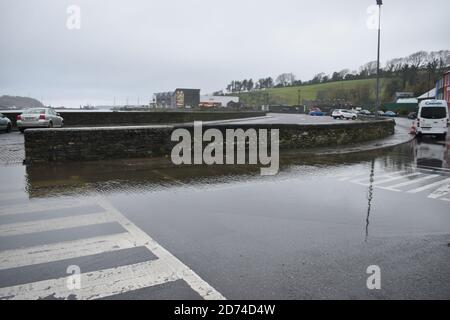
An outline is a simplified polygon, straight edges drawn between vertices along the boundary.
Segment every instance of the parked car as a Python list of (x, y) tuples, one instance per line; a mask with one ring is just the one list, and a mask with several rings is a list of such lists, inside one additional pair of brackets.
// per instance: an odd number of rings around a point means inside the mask
[(368, 110), (361, 110), (359, 113), (359, 114), (364, 115), (373, 115), (371, 114), (373, 113)]
[(64, 122), (62, 117), (53, 109), (49, 108), (32, 108), (25, 111), (21, 114), (17, 116), (17, 126), (22, 133), (28, 128), (42, 128), (63, 127)]
[(355, 113), (351, 111), (344, 109), (337, 109), (332, 112), (332, 117), (335, 119), (349, 119), (356, 120), (358, 115)]
[(12, 127), (11, 120), (4, 115), (0, 113), (0, 130), (5, 132), (8, 133), (11, 131)]
[(326, 114), (323, 112), (318, 108), (312, 108), (309, 113), (310, 116), (323, 116)]
[(417, 120), (417, 136), (428, 135), (432, 135), (439, 136), (445, 140), (448, 132), (448, 124), (449, 114), (447, 102), (444, 100), (425, 100), (420, 102)]
[(395, 112), (391, 111), (386, 111), (383, 115), (383, 116), (388, 117), (396, 117), (397, 115)]
[(417, 113), (415, 112), (410, 112), (407, 117), (409, 118), (407, 119), (416, 119), (417, 117)]
[(385, 114), (385, 112), (381, 111), (377, 111), (378, 116), (384, 116)]

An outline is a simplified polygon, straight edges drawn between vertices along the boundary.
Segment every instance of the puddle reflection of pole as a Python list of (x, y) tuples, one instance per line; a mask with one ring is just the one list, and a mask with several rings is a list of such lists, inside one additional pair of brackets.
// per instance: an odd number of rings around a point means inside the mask
[(373, 159), (371, 163), (371, 168), (369, 181), (368, 194), (367, 199), (368, 197), (368, 205), (366, 218), (365, 235), (365, 241), (366, 243), (368, 239), (369, 229), (369, 222), (371, 207), (371, 205), (373, 197), (373, 189), (374, 175), (374, 171), (375, 159)]

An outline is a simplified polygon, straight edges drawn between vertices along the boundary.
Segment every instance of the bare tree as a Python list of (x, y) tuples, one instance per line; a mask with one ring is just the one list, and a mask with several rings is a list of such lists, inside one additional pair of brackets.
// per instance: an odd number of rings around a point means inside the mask
[(418, 69), (423, 66), (423, 65), (426, 61), (428, 57), (428, 53), (425, 51), (418, 51), (418, 52), (411, 54), (408, 58), (409, 63), (415, 68)]
[(292, 73), (281, 73), (276, 79), (276, 83), (284, 87), (291, 85), (295, 82), (295, 75)]
[(404, 59), (402, 58), (395, 58), (388, 61), (387, 61), (385, 69), (389, 72), (397, 72), (401, 69), (404, 62)]
[(377, 61), (371, 61), (365, 64), (360, 67), (360, 75), (363, 76), (369, 76), (377, 73)]
[(326, 74), (322, 72), (317, 74), (316, 74), (311, 81), (311, 83), (318, 83), (322, 82), (322, 80), (325, 75)]

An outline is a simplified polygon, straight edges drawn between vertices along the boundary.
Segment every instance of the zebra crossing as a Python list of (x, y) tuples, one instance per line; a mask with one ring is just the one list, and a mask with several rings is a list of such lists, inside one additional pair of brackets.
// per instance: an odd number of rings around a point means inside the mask
[(379, 174), (377, 169), (372, 182), (370, 179), (369, 172), (358, 171), (349, 173), (347, 172), (333, 175), (338, 181), (347, 182), (367, 187), (371, 185), (372, 187), (389, 191), (410, 194), (416, 194), (423, 193), (427, 198), (445, 201), (450, 201), (450, 181), (449, 172), (442, 170), (437, 170), (425, 169), (417, 167), (412, 167), (407, 170), (402, 170), (390, 172), (384, 172)]
[[(88, 198), (81, 200), (64, 200), (34, 201), (24, 200), (24, 194), (20, 192), (0, 192), (0, 241), (17, 237), (24, 237), (42, 234), (50, 235), (54, 233), (89, 226), (99, 226), (113, 222), (120, 226), (122, 232), (77, 239), (51, 241), (44, 244), (31, 244), (21, 247), (0, 251), (0, 282), (6, 282), (1, 278), (22, 268), (41, 266), (50, 263), (63, 263), (72, 259), (93, 257), (100, 254), (111, 253), (137, 248), (143, 248), (156, 258), (150, 260), (85, 272), (79, 273), (80, 288), (68, 286), (69, 275), (43, 279), (27, 283), (19, 283), (4, 287), (0, 285), (0, 299), (44, 299), (49, 297), (57, 299), (95, 299), (108, 297), (182, 280), (203, 299), (223, 300), (225, 297), (128, 219), (104, 198)], [(83, 212), (89, 205), (91, 209)]]

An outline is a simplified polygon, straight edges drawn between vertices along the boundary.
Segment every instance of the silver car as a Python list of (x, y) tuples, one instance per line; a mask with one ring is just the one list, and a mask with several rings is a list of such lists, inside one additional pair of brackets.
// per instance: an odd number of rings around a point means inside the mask
[(49, 108), (32, 108), (25, 111), (21, 114), (17, 116), (17, 126), (20, 131), (23, 132), (28, 128), (42, 128), (63, 127), (64, 122), (62, 117), (53, 109)]
[(11, 120), (4, 115), (0, 113), (0, 131), (4, 131), (8, 133), (11, 131), (12, 127)]

